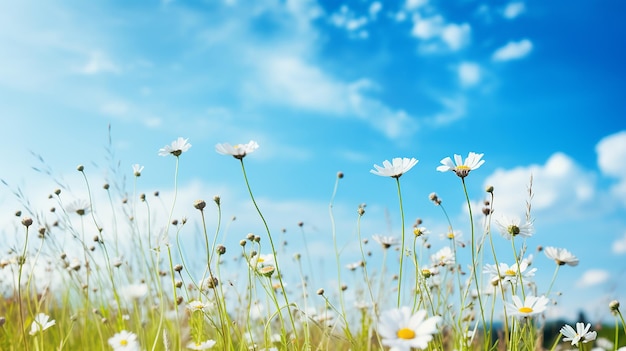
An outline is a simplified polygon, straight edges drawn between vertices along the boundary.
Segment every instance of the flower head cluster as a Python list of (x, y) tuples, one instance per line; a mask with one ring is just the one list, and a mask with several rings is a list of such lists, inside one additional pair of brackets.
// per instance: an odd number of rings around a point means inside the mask
[(417, 311), (415, 314), (411, 314), (411, 310), (407, 306), (397, 309), (392, 309), (381, 314), (377, 330), (382, 339), (382, 344), (390, 347), (389, 351), (409, 351), (412, 349), (426, 349), (433, 336), (437, 331), (437, 324), (441, 321), (441, 317), (437, 316), (427, 318), (427, 312), (424, 310)]
[(109, 346), (113, 347), (114, 351), (140, 351), (140, 346), (138, 340), (137, 335), (131, 332), (123, 330), (117, 333), (108, 340)]
[(571, 345), (575, 346), (581, 341), (585, 343), (595, 340), (597, 336), (597, 332), (594, 331), (592, 332), (589, 331), (591, 324), (584, 325), (586, 324), (579, 322), (576, 325), (576, 331), (569, 325), (565, 325), (560, 329), (560, 333), (564, 336), (563, 341), (571, 341)]
[(566, 264), (570, 266), (577, 266), (579, 262), (578, 258), (571, 253), (567, 250), (562, 248), (546, 247), (544, 250), (545, 255), (549, 258), (555, 261), (557, 265), (564, 265)]
[(454, 163), (450, 157), (445, 158), (440, 161), (441, 165), (437, 167), (437, 171), (444, 172), (451, 171), (455, 172), (458, 177), (465, 178), (471, 171), (480, 167), (485, 161), (481, 159), (484, 154), (478, 154), (470, 151), (464, 163), (461, 156), (457, 154), (454, 155)]
[(259, 146), (256, 141), (252, 140), (246, 144), (239, 144), (233, 145), (226, 143), (217, 144), (215, 148), (217, 153), (224, 155), (228, 155), (232, 156), (237, 159), (243, 159), (246, 155), (255, 151)]
[(394, 158), (391, 163), (387, 160), (383, 161), (383, 166), (374, 165), (374, 169), (370, 170), (370, 173), (381, 176), (385, 176), (394, 178), (398, 178), (402, 175), (407, 172), (419, 162), (416, 158)]
[(171, 154), (177, 157), (181, 155), (184, 152), (188, 151), (192, 145), (188, 143), (188, 139), (180, 137), (171, 143), (171, 145), (167, 145), (159, 150), (158, 156), (167, 156)]
[(55, 325), (57, 321), (53, 320), (52, 319), (51, 321), (49, 316), (43, 313), (39, 313), (32, 322), (31, 327), (30, 335), (34, 335), (47, 329)]

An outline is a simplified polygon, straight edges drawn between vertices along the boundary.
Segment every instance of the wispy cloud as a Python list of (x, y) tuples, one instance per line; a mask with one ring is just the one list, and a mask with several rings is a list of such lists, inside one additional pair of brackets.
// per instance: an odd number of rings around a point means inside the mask
[(620, 132), (610, 135), (602, 139), (596, 146), (596, 151), (598, 159), (598, 166), (603, 175), (609, 176), (617, 179), (617, 184), (612, 186), (611, 191), (616, 199), (621, 199), (622, 203), (626, 206), (626, 163), (623, 161), (626, 160), (626, 131), (620, 131)]
[(427, 53), (439, 52), (443, 50), (454, 51), (458, 51), (464, 48), (470, 44), (471, 36), (471, 26), (467, 23), (458, 24), (454, 23), (447, 23), (442, 16), (438, 14), (430, 17), (424, 17), (418, 13), (415, 13), (412, 18), (413, 22), (413, 26), (411, 31), (411, 35), (421, 40), (420, 47), (420, 52)]
[(463, 62), (457, 67), (457, 72), (460, 84), (464, 87), (470, 87), (475, 85), (479, 83), (481, 79), (481, 70), (480, 66), (476, 63), (472, 62)]
[(511, 41), (506, 44), (498, 49), (493, 53), (492, 58), (495, 61), (507, 61), (521, 59), (529, 55), (533, 48), (532, 42), (528, 39), (523, 39), (519, 41)]
[(516, 18), (525, 12), (526, 8), (524, 3), (519, 1), (514, 1), (516, 2), (511, 2), (506, 5), (503, 11), (503, 17), (507, 19), (512, 19)]
[(616, 254), (625, 254), (626, 252), (626, 233), (623, 234), (623, 235), (612, 243), (612, 252)]
[(594, 286), (602, 284), (608, 281), (610, 276), (609, 272), (605, 270), (601, 269), (589, 269), (584, 272), (576, 283), (576, 287), (577, 286), (581, 288), (585, 288)]

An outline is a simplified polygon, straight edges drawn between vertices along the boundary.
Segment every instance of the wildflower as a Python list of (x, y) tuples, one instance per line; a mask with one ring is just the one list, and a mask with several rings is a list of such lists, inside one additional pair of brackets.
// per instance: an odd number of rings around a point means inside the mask
[(500, 219), (495, 221), (497, 226), (498, 226), (502, 236), (506, 238), (506, 239), (510, 239), (518, 235), (526, 238), (531, 237), (534, 232), (534, 229), (531, 222), (527, 222), (523, 225), (519, 223), (521, 221), (518, 217), (510, 218), (505, 217), (507, 216), (502, 216)]
[(273, 254), (264, 254), (260, 255), (256, 255), (250, 258), (249, 263), (250, 267), (258, 270), (259, 269), (268, 266), (275, 266), (276, 264), (275, 258)]
[(464, 178), (468, 175), (470, 171), (474, 170), (480, 167), (485, 161), (481, 159), (484, 154), (478, 154), (470, 151), (464, 163), (461, 156), (456, 154), (454, 156), (454, 164), (449, 156), (440, 161), (442, 165), (438, 166), (437, 170), (441, 172), (451, 171), (455, 172), (458, 177)]
[(447, 239), (452, 241), (456, 244), (463, 246), (464, 244), (462, 240), (463, 236), (462, 232), (457, 230), (451, 230), (446, 233), (443, 233), (439, 236), (443, 239)]
[(133, 171), (133, 173), (135, 177), (140, 177), (141, 175), (142, 170), (143, 172), (144, 167), (139, 164), (134, 164), (132, 165)]
[(373, 165), (375, 169), (370, 170), (370, 173), (381, 176), (386, 176), (394, 178), (399, 178), (403, 174), (407, 172), (419, 162), (416, 158), (393, 158), (391, 163), (387, 160), (383, 161), (383, 168), (377, 165)]
[(194, 350), (206, 350), (212, 348), (216, 343), (216, 341), (210, 339), (202, 342), (190, 342), (185, 346), (189, 349)]
[(491, 274), (489, 280), (495, 282), (495, 281), (510, 282), (516, 284), (519, 277), (523, 280), (528, 280), (534, 277), (537, 268), (528, 269), (530, 262), (528, 259), (523, 259), (520, 263), (516, 263), (510, 266), (508, 264), (501, 262), (495, 265), (486, 264), (483, 273)]
[(449, 248), (451, 247), (446, 246), (441, 249), (431, 256), (431, 261), (432, 261), (434, 265), (446, 266), (447, 265), (454, 265), (455, 261), (455, 257), (453, 251)]
[(609, 304), (610, 311), (613, 312), (619, 312), (620, 302), (616, 300), (612, 300)]
[(382, 249), (387, 249), (391, 247), (399, 244), (398, 238), (390, 236), (383, 236), (376, 234), (372, 236), (372, 239), (378, 243), (384, 248)]
[(228, 143), (217, 144), (215, 148), (217, 153), (224, 155), (230, 155), (237, 159), (243, 159), (248, 153), (252, 153), (259, 148), (258, 142), (252, 140), (246, 144), (237, 144), (233, 146)]
[(507, 302), (506, 305), (507, 313), (512, 316), (516, 316), (522, 318), (526, 317), (530, 317), (541, 313), (545, 310), (549, 300), (547, 297), (543, 296), (536, 297), (538, 296), (527, 295), (523, 303), (518, 296), (512, 296), (513, 303)]
[(148, 292), (148, 285), (144, 283), (140, 283), (136, 284), (131, 284), (121, 288), (120, 291), (120, 296), (124, 298), (125, 300), (129, 301), (133, 301), (138, 300), (146, 296)]
[(575, 331), (570, 325), (565, 325), (560, 329), (560, 333), (564, 336), (563, 341), (571, 341), (571, 345), (576, 346), (581, 341), (584, 343), (595, 340), (597, 336), (597, 331), (590, 332), (589, 330), (592, 325), (588, 323), (585, 327), (585, 323), (577, 322)]
[(420, 227), (416, 226), (415, 228), (414, 226), (413, 232), (416, 237), (424, 236), (428, 234), (430, 232), (424, 227)]
[(79, 199), (74, 201), (67, 206), (67, 211), (71, 213), (73, 212), (81, 216), (85, 215), (89, 213), (90, 205), (87, 201), (82, 199)]
[(361, 260), (359, 261), (347, 264), (346, 267), (347, 268), (352, 271), (353, 271), (360, 267), (364, 267), (365, 266), (365, 262)]
[(546, 247), (544, 251), (547, 257), (555, 261), (559, 265), (564, 265), (566, 264), (570, 266), (576, 266), (579, 262), (578, 258), (571, 253), (567, 250), (562, 248)]
[(30, 335), (34, 335), (47, 329), (56, 324), (56, 320), (49, 320), (50, 318), (49, 316), (43, 313), (39, 313), (32, 322), (31, 327)]
[(382, 344), (390, 347), (390, 351), (408, 351), (413, 348), (424, 349), (428, 347), (428, 343), (432, 340), (433, 336), (437, 331), (437, 324), (441, 321), (441, 317), (437, 316), (426, 318), (427, 312), (424, 310), (417, 311), (415, 314), (411, 314), (411, 310), (405, 306), (398, 309), (394, 309), (384, 312), (380, 317), (378, 328), (378, 332), (382, 338)]
[(191, 312), (193, 312), (200, 311), (205, 312), (209, 310), (211, 306), (209, 303), (206, 303), (196, 300), (189, 302), (185, 308)]
[(167, 145), (159, 150), (158, 155), (161, 156), (167, 156), (171, 154), (178, 157), (184, 152), (188, 151), (192, 145), (187, 142), (189, 140), (181, 137), (171, 143), (171, 145)]
[(139, 343), (137, 339), (137, 335), (131, 332), (123, 330), (117, 333), (112, 337), (108, 339), (108, 342), (111, 347), (113, 347), (114, 351), (139, 351), (140, 347)]

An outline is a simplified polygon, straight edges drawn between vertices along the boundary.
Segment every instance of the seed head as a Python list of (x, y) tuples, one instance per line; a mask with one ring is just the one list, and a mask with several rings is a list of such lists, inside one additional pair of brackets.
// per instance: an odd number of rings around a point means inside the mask
[(194, 207), (199, 210), (202, 211), (206, 206), (206, 202), (203, 200), (196, 200), (194, 203)]
[(344, 173), (342, 172), (338, 172), (337, 174), (337, 178), (342, 179), (344, 177)]
[(84, 171), (84, 167), (83, 165), (79, 165), (78, 167), (77, 165), (77, 169), (79, 172), (83, 172)]
[(620, 304), (619, 301), (615, 300), (611, 301), (609, 304), (610, 311), (615, 313), (619, 311)]
[(22, 225), (23, 225), (27, 228), (31, 225), (33, 224), (33, 219), (29, 217), (24, 217), (22, 220)]

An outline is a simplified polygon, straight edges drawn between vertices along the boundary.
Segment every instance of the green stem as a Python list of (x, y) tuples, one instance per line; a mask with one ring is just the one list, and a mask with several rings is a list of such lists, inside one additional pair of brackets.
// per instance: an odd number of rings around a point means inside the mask
[(400, 184), (399, 177), (395, 177), (397, 185), (398, 194), (399, 202), (399, 206), (401, 217), (401, 244), (400, 259), (400, 263), (398, 281), (397, 307), (399, 308), (401, 303), (401, 287), (403, 272), (403, 264), (405, 252), (405, 218), (403, 208), (403, 204)]

